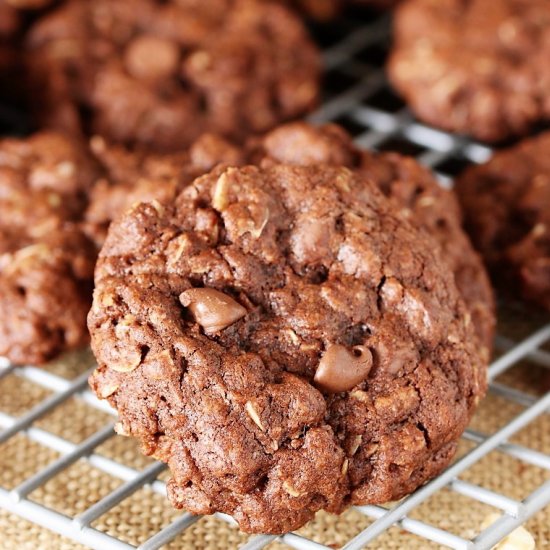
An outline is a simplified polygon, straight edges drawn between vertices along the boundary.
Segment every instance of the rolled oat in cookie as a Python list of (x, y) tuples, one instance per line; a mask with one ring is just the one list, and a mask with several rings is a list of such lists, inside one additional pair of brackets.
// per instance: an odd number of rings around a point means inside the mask
[(58, 134), (43, 132), (24, 139), (0, 139), (0, 312), (0, 356), (6, 356), (14, 363), (40, 364), (65, 350), (85, 345), (89, 339), (86, 323), (86, 316), (91, 303), (92, 281), (96, 249), (79, 228), (79, 222), (86, 200), (86, 195), (95, 177), (95, 169), (83, 146)]
[(165, 151), (180, 151), (204, 132), (210, 131), (240, 139), (252, 133), (263, 132), (283, 121), (300, 116), (315, 106), (319, 89), (320, 57), (303, 24), (295, 14), (278, 4), (262, 0), (117, 0), (70, 0), (39, 20), (30, 31), (27, 40), (28, 73), (39, 120), (43, 124), (76, 132), (97, 133), (113, 141)]
[(516, 294), (550, 311), (550, 131), (536, 137), (525, 140), (510, 148), (498, 151), (486, 164), (468, 168), (457, 182), (457, 191), (465, 212), (466, 224), (474, 243), (496, 275), (495, 280), (505, 281), (505, 290)]
[(220, 511), (233, 515), (245, 532), (281, 533), (300, 527), (322, 509), (338, 513), (351, 504), (385, 502), (407, 494), (445, 468), (454, 454), (457, 442), (486, 386), (486, 365), (479, 352), (469, 312), (456, 286), (455, 276), (441, 256), (437, 241), (382, 193), (373, 178), (339, 165), (298, 166), (265, 161), (264, 166), (219, 167), (199, 178), (169, 202), (138, 204), (111, 225), (96, 269), (94, 301), (88, 320), (98, 367), (89, 380), (94, 391), (118, 409), (120, 433), (140, 439), (144, 452), (169, 464), (172, 474), (167, 490), (172, 503), (193, 513), (208, 514)]
[(550, 3), (545, 0), (412, 0), (398, 7), (394, 21), (394, 45), (388, 67), (390, 79), (420, 119), (447, 130), (469, 134), (481, 140), (494, 141), (511, 136), (525, 134), (533, 124), (550, 118), (550, 40)]

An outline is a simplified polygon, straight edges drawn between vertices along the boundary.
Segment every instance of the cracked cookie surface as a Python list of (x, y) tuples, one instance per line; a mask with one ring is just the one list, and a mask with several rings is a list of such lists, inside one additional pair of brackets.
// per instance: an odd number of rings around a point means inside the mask
[(97, 268), (93, 306), (88, 319), (98, 367), (90, 380), (94, 392), (119, 410), (119, 433), (139, 438), (146, 453), (168, 463), (173, 474), (167, 489), (172, 503), (195, 513), (225, 512), (234, 516), (244, 531), (280, 533), (300, 527), (321, 509), (339, 513), (352, 503), (378, 503), (401, 497), (438, 473), (452, 459), (458, 439), (485, 389), (486, 367), (478, 353), (474, 325), (434, 238), (404, 216), (369, 177), (343, 167), (283, 165), (267, 161), (263, 167), (219, 167), (194, 182), (169, 203), (141, 203), (111, 225)]
[(468, 168), (458, 181), (456, 188), (466, 216), (466, 225), (474, 242), (491, 268), (497, 273), (499, 278), (508, 282), (507, 290), (516, 289), (523, 297), (550, 311), (550, 131), (536, 137), (528, 139), (508, 149), (499, 151), (485, 164)]
[(39, 91), (38, 115), (42, 123), (53, 127), (99, 134), (111, 140), (130, 145), (142, 145), (159, 150), (180, 151), (204, 132), (211, 131), (241, 139), (249, 134), (266, 131), (280, 122), (300, 116), (315, 106), (319, 90), (320, 57), (303, 24), (295, 14), (278, 4), (257, 0), (174, 0), (166, 2), (151, 0), (97, 1), (71, 0), (38, 21), (28, 34), (27, 47), (31, 87)]
[(389, 63), (389, 72), (392, 82), (418, 116), (429, 123), (451, 131), (470, 134), (481, 140), (494, 141), (515, 135), (525, 134), (534, 123), (550, 118), (550, 68), (548, 62), (550, 54), (550, 4), (545, 0), (428, 0), (413, 0), (405, 3), (397, 9), (394, 22), (395, 45)]
[(94, 265), (97, 252), (93, 245), (79, 229), (78, 222), (86, 201), (85, 197), (95, 176), (93, 165), (80, 146), (58, 134), (43, 132), (24, 139), (5, 139), (0, 141), (0, 311), (0, 355), (5, 355), (14, 363), (42, 363), (65, 350), (85, 345), (89, 340), (86, 324), (86, 316), (90, 306)]
[(412, 218), (438, 240), (442, 253), (455, 275), (455, 281), (468, 307), (482, 346), (481, 353), (488, 357), (492, 348), (495, 325), (495, 308), (492, 288), (483, 263), (462, 228), (462, 214), (455, 194), (439, 185), (430, 171), (421, 165), (413, 158), (390, 152), (377, 153), (361, 149), (354, 145), (350, 136), (341, 128), (335, 125), (317, 127), (298, 122), (284, 125), (272, 131), (261, 139), (250, 140), (248, 156), (255, 162), (274, 162), (307, 165), (319, 163), (345, 166), (362, 174), (372, 181), (376, 182), (384, 194), (393, 200), (404, 216)]

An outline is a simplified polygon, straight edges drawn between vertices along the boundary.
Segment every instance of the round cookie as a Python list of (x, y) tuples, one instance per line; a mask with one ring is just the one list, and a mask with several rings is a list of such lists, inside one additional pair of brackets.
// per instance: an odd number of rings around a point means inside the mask
[(482, 140), (495, 141), (514, 135), (524, 134), (533, 123), (550, 118), (550, 42), (547, 38), (550, 32), (550, 4), (545, 0), (470, 0), (412, 0), (405, 3), (396, 11), (394, 23), (394, 46), (388, 68), (391, 81), (419, 118), (430, 124), (452, 131), (466, 133)]
[(456, 188), (465, 213), (466, 224), (474, 243), (500, 280), (508, 282), (506, 289), (516, 289), (528, 300), (550, 310), (550, 131), (526, 140), (511, 148), (497, 152), (486, 164), (468, 168), (458, 181)]
[(85, 345), (89, 339), (86, 327), (86, 316), (90, 306), (96, 249), (80, 230), (77, 223), (85, 203), (85, 195), (95, 176), (91, 163), (78, 145), (60, 135), (49, 133), (40, 133), (25, 139), (5, 139), (0, 141), (0, 311), (0, 355), (6, 356), (14, 363), (40, 364), (63, 351)]
[(492, 349), (495, 325), (495, 308), (492, 288), (483, 263), (462, 228), (462, 216), (458, 202), (453, 192), (442, 188), (429, 170), (419, 164), (415, 159), (395, 153), (377, 153), (359, 149), (354, 145), (350, 136), (341, 128), (335, 125), (316, 127), (302, 123), (289, 123), (274, 130), (261, 139), (251, 141), (251, 158), (258, 163), (263, 158), (277, 162), (304, 165), (322, 163), (345, 166), (356, 171), (378, 184), (384, 194), (394, 200), (405, 216), (412, 217), (426, 229), (439, 243), (442, 253), (455, 275), (455, 281), (469, 309), (476, 331), (483, 346), (482, 353), (488, 358)]
[(39, 99), (37, 109), (42, 124), (76, 131), (95, 132), (112, 141), (167, 151), (177, 151), (188, 146), (204, 132), (211, 131), (241, 139), (248, 134), (267, 130), (280, 122), (303, 114), (315, 106), (319, 90), (320, 56), (298, 17), (281, 5), (259, 0), (171, 0), (164, 2), (153, 0), (127, 0), (115, 2), (108, 0), (71, 0), (37, 22), (28, 35), (27, 48), (31, 88)]
[(486, 368), (478, 353), (473, 323), (435, 240), (411, 221), (360, 172), (328, 165), (295, 166), (272, 163), (262, 167), (219, 167), (193, 182), (168, 204), (140, 203), (111, 225), (96, 270), (94, 301), (88, 320), (98, 367), (89, 382), (97, 395), (108, 400), (119, 412), (118, 433), (139, 438), (146, 453), (168, 463), (173, 475), (167, 486), (171, 503), (194, 513), (229, 512), (249, 532), (280, 533), (300, 527), (321, 509), (339, 513), (350, 504), (387, 502), (407, 494), (445, 468), (454, 454), (457, 442), (486, 386)]

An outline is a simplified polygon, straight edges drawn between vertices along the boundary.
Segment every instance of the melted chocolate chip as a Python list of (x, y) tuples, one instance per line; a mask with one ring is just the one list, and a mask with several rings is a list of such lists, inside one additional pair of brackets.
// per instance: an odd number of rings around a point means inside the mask
[(201, 325), (207, 334), (217, 332), (225, 328), (246, 315), (248, 311), (232, 298), (221, 292), (211, 288), (192, 288), (180, 294), (179, 298), (182, 305), (190, 310), (194, 317), (197, 323)]
[(318, 387), (327, 392), (332, 393), (336, 393), (350, 390), (358, 384), (367, 378), (372, 366), (372, 356), (369, 349), (363, 346), (355, 346), (351, 351), (343, 345), (333, 344), (327, 349), (320, 362), (315, 375), (314, 380)]

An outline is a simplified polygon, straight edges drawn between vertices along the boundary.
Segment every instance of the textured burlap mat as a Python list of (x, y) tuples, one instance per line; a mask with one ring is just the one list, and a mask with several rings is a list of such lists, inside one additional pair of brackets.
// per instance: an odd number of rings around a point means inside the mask
[[(118, 480), (92, 467), (82, 460), (30, 494), (31, 499), (70, 516), (80, 513), (121, 484)], [(144, 487), (91, 525), (124, 541), (137, 545), (179, 516), (161, 496)], [(499, 452), (493, 452), (462, 475), (463, 479), (516, 499), (522, 499), (550, 477), (550, 472), (523, 463)], [(414, 510), (411, 516), (465, 537), (475, 536), (483, 520), (494, 509), (473, 500), (444, 489)], [(0, 446), (0, 486), (8, 489), (14, 487), (58, 457), (57, 453), (32, 442), (22, 433)], [(112, 417), (95, 409), (76, 398), (72, 398), (38, 421), (35, 425), (76, 443), (80, 442), (112, 421)], [(71, 550), (85, 548), (0, 509), (0, 549), (5, 550)], [(203, 518), (165, 547), (172, 549), (233, 549), (249, 538), (216, 518)], [(338, 548), (372, 521), (352, 509), (338, 518), (322, 512), (300, 533), (334, 548)], [(0, 381), (0, 411), (20, 416), (51, 393), (13, 374)], [(473, 428), (487, 434), (492, 433), (522, 411), (522, 407), (490, 393), (482, 403), (472, 423)], [(548, 376), (548, 371), (527, 362), (514, 367), (498, 380), (533, 395), (541, 395)], [(139, 469), (152, 462), (141, 455), (132, 440), (116, 436), (95, 450), (99, 453)], [(511, 440), (517, 443), (550, 454), (550, 414), (536, 420)], [(382, 549), (422, 549), (439, 547), (395, 527), (376, 540), (372, 547)], [(550, 509), (546, 508), (525, 524), (535, 538), (539, 549), (550, 548)], [(73, 378), (88, 368), (91, 360), (85, 355), (74, 355), (47, 367), (51, 371), (68, 378)], [(528, 324), (521, 319), (516, 309), (504, 316), (509, 320), (502, 324), (501, 331), (521, 337), (545, 320), (530, 315)], [(459, 457), (473, 446), (464, 440), (460, 445)], [(284, 548), (279, 542), (268, 547), (273, 550)]]

